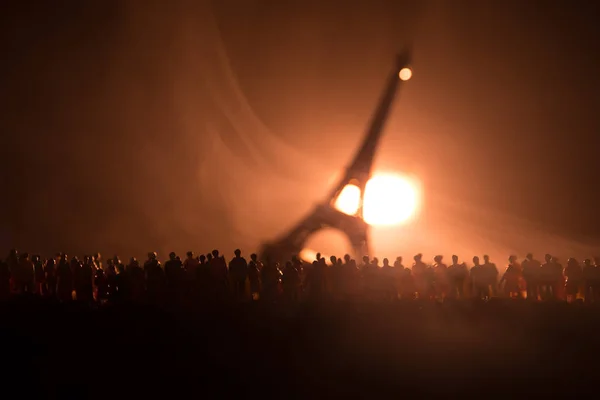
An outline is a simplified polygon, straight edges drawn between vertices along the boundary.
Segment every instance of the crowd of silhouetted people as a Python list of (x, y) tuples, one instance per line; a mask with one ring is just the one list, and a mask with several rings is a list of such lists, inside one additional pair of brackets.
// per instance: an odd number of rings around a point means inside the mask
[(197, 256), (189, 251), (183, 260), (173, 252), (163, 264), (154, 252), (148, 254), (148, 259), (143, 264), (133, 257), (125, 264), (117, 256), (104, 261), (100, 254), (69, 258), (65, 252), (44, 260), (39, 256), (20, 253), (14, 248), (0, 264), (0, 298), (5, 299), (14, 294), (27, 294), (56, 299), (62, 302), (77, 301), (97, 304), (124, 302), (159, 302), (177, 303), (261, 300), (265, 301), (294, 302), (306, 300), (325, 300), (392, 301), (402, 299), (426, 299), (439, 301), (468, 298), (485, 300), (494, 297), (503, 297), (539, 301), (554, 300), (595, 302), (600, 300), (600, 258), (587, 259), (581, 264), (572, 257), (564, 266), (554, 257), (547, 253), (543, 264), (530, 254), (520, 263), (516, 256), (510, 256), (502, 274), (488, 256), (474, 257), (470, 268), (454, 254), (451, 264), (445, 264), (442, 255), (435, 256), (431, 264), (425, 262), (421, 254), (415, 255), (411, 266), (405, 268), (402, 257), (397, 257), (392, 263), (385, 257), (380, 264), (378, 259), (365, 256), (358, 263), (347, 254), (342, 258), (331, 256), (328, 261), (318, 253), (314, 262), (308, 263), (294, 257), (282, 266), (278, 263), (261, 260), (253, 253), (248, 262), (237, 249), (228, 263), (218, 250)]

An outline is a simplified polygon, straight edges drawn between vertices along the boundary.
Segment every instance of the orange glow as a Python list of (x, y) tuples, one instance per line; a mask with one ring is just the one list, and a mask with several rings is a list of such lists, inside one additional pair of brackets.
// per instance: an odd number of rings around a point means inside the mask
[(399, 73), (399, 78), (403, 81), (407, 81), (411, 79), (412, 75), (412, 70), (409, 68), (402, 68)]
[[(408, 178), (393, 174), (377, 174), (370, 179), (366, 186), (364, 201), (363, 217), (369, 225), (396, 225), (405, 222), (417, 213), (420, 201), (420, 195), (418, 186)], [(335, 202), (335, 208), (346, 214), (355, 215), (360, 205), (360, 190), (357, 186), (350, 184), (345, 186)]]
[(363, 217), (368, 224), (373, 225), (396, 225), (405, 222), (415, 215), (418, 210), (420, 201), (419, 188), (414, 182), (407, 178), (399, 175), (391, 174), (380, 174), (371, 178), (367, 184), (365, 192)]
[(357, 185), (347, 184), (343, 189), (339, 195), (335, 203), (335, 208), (344, 213), (350, 215), (355, 215), (359, 209), (361, 192)]

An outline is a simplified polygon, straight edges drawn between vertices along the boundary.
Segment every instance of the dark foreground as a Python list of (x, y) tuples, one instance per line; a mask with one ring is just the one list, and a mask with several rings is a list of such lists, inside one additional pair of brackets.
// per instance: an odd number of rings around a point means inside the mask
[(217, 309), (169, 311), (148, 306), (121, 305), (92, 310), (76, 305), (61, 305), (35, 300), (18, 299), (0, 306), (0, 329), (3, 346), (1, 378), (5, 393), (46, 398), (116, 398), (178, 396), (228, 398), (237, 395), (253, 398), (385, 398), (405, 395), (435, 397), (508, 395), (518, 397), (544, 393), (578, 395), (592, 394), (600, 380), (600, 308), (560, 304), (532, 304), (517, 302), (464, 303), (449, 305), (402, 303), (391, 305), (307, 304), (290, 307), (249, 304), (230, 306)]

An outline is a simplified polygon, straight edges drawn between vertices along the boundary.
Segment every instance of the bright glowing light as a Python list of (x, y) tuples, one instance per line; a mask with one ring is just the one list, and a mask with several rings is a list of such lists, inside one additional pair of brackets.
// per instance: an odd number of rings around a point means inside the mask
[(363, 216), (365, 221), (371, 225), (395, 225), (405, 222), (415, 215), (418, 210), (420, 198), (418, 186), (408, 178), (397, 175), (387, 174), (373, 176), (367, 184), (364, 199)]
[(412, 75), (412, 71), (410, 68), (404, 67), (406, 68), (402, 68), (399, 73), (399, 78), (403, 81), (407, 81), (411, 79)]
[(347, 184), (343, 189), (336, 200), (335, 207), (340, 211), (346, 214), (351, 215), (356, 214), (359, 208), (360, 204), (360, 198), (361, 192), (358, 186)]
[[(366, 186), (363, 211), (363, 217), (369, 225), (395, 225), (405, 222), (415, 215), (418, 210), (420, 199), (419, 187), (410, 179), (399, 175), (389, 174), (377, 174), (370, 179)], [(350, 184), (345, 186), (335, 202), (335, 207), (345, 214), (354, 215), (358, 211), (360, 204), (360, 190), (357, 186)]]

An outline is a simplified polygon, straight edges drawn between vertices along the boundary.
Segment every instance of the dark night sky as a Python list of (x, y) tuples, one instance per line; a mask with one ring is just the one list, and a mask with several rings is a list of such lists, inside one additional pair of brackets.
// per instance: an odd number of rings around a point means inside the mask
[(467, 209), (483, 209), (490, 216), (503, 214), (564, 237), (600, 239), (600, 215), (597, 211), (599, 166), (597, 153), (600, 129), (599, 7), (592, 1), (317, 1), (222, 0), (210, 6), (194, 1), (15, 1), (2, 3), (1, 23), (0, 106), (2, 202), (0, 244), (49, 253), (62, 249), (72, 252), (106, 251), (140, 255), (148, 251), (220, 246), (230, 252), (238, 243), (249, 248), (289, 226), (324, 193), (327, 179), (347, 162), (361, 137), (396, 50), (411, 42), (414, 50), (414, 79), (403, 89), (387, 127), (377, 164), (411, 172), (422, 178), (426, 195), (425, 213), (431, 221), (447, 199)]

